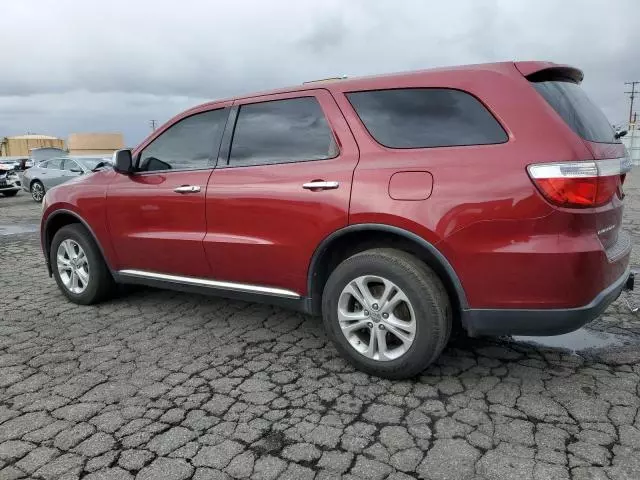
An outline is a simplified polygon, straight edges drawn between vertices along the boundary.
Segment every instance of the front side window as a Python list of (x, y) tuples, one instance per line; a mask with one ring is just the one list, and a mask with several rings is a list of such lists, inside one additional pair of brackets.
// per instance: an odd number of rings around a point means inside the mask
[(220, 144), (228, 113), (227, 109), (218, 109), (193, 115), (181, 120), (167, 129), (141, 152), (138, 163), (138, 171), (152, 171), (198, 169), (209, 167), (212, 156), (217, 156), (217, 150)]
[(51, 159), (41, 164), (41, 167), (49, 169), (54, 169), (58, 170), (62, 169), (62, 163), (63, 159), (57, 158), (59, 159)]
[(95, 167), (101, 163), (105, 163), (108, 162), (108, 159), (100, 158), (82, 158), (77, 161), (86, 169), (90, 171), (94, 169)]
[(74, 170), (78, 171), (82, 171), (81, 167), (73, 160), (67, 159), (63, 161), (62, 169), (68, 171)]
[(439, 88), (409, 88), (399, 89), (353, 92), (346, 95), (368, 131), (376, 141), (386, 147), (403, 149), (492, 144), (507, 142), (507, 134), (489, 111), (472, 95), (455, 89)]
[(331, 131), (316, 97), (302, 97), (291, 99), (279, 100), (243, 105), (239, 111), (230, 152), (229, 167), (320, 160), (337, 156), (337, 148)]

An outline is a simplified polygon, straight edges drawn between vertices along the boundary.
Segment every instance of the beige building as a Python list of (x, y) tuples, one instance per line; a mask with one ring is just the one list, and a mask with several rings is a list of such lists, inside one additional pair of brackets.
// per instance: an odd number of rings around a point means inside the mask
[(110, 155), (116, 150), (124, 148), (124, 143), (122, 134), (118, 133), (75, 133), (69, 135), (67, 142), (67, 148), (70, 155)]
[(52, 136), (27, 134), (18, 136), (4, 137), (0, 144), (0, 156), (21, 156), (28, 157), (30, 150), (34, 148), (51, 147), (62, 149), (64, 149), (64, 140)]

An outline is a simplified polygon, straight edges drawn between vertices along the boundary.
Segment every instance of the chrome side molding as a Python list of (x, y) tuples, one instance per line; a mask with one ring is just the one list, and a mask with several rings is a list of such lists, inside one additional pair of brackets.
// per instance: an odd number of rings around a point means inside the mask
[(298, 293), (286, 289), (239, 283), (213, 280), (193, 277), (165, 274), (140, 270), (130, 269), (117, 271), (117, 274), (124, 277), (130, 277), (147, 279), (170, 283), (174, 283), (232, 291), (251, 293), (296, 299), (301, 298)]

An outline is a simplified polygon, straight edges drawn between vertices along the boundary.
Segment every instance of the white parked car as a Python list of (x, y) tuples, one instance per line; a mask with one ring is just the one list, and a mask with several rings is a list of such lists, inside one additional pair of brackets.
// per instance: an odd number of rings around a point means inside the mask
[(17, 171), (17, 165), (12, 161), (4, 161), (0, 160), (0, 194), (7, 197), (16, 195), (22, 186)]
[(111, 167), (112, 163), (111, 158), (73, 156), (75, 157), (57, 157), (46, 160), (31, 168), (25, 170), (22, 180), (22, 188), (27, 192), (31, 193), (33, 199), (38, 203), (42, 201), (46, 192), (53, 187), (77, 177), (105, 167)]

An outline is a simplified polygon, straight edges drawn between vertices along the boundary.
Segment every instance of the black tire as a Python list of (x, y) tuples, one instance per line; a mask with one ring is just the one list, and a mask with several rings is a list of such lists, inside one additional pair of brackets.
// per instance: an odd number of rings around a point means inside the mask
[[(30, 192), (33, 199), (35, 201), (40, 204), (43, 200), (44, 196), (46, 192), (44, 188), (44, 185), (38, 180), (36, 180), (31, 183), (30, 188)], [(40, 191), (37, 189), (41, 188), (41, 197), (40, 195)]]
[(19, 191), (10, 191), (6, 192), (2, 192), (3, 196), (7, 197), (11, 197), (15, 196), (18, 192)]
[[(54, 277), (58, 286), (64, 295), (75, 304), (88, 305), (98, 303), (110, 297), (115, 290), (115, 283), (96, 243), (85, 227), (79, 224), (71, 224), (60, 228), (53, 237), (49, 255)], [(57, 254), (60, 244), (67, 239), (73, 240), (84, 250), (87, 260), (89, 271), (89, 280), (83, 292), (75, 293), (69, 290), (62, 281), (57, 264)]]
[[(325, 286), (322, 301), (323, 320), (326, 330), (339, 352), (358, 369), (367, 373), (389, 379), (401, 379), (413, 377), (421, 372), (439, 356), (446, 345), (451, 332), (452, 320), (452, 311), (449, 298), (441, 281), (431, 268), (412, 255), (395, 249), (380, 248), (368, 250), (357, 254), (340, 263), (331, 274)], [(342, 332), (338, 319), (338, 303), (343, 289), (356, 278), (365, 275), (380, 276), (392, 282), (402, 290), (409, 300), (415, 314), (416, 329), (413, 342), (406, 352), (396, 359), (385, 361), (374, 360), (358, 352), (349, 342)]]

